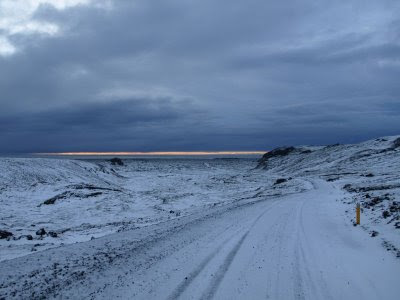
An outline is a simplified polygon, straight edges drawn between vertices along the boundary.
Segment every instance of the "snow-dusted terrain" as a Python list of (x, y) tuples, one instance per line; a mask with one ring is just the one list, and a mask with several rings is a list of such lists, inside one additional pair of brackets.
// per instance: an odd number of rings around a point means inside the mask
[[(79, 160), (32, 158), (0, 158), (0, 229), (3, 237), (0, 241), (0, 298), (29, 298), (176, 299), (266, 299), (398, 299), (400, 295), (398, 280), (400, 273), (400, 137), (387, 137), (355, 145), (283, 148), (269, 152), (259, 161), (252, 159), (123, 159), (124, 165), (113, 165), (107, 160)], [(358, 201), (362, 204), (361, 226), (354, 226), (355, 205)]]
[[(124, 166), (114, 165), (105, 160), (78, 161), (78, 160), (33, 158), (23, 159), (0, 159), (1, 176), (0, 199), (0, 229), (14, 234), (8, 240), (0, 239), (0, 260), (8, 259), (57, 246), (91, 239), (121, 230), (125, 230), (165, 221), (193, 213), (198, 210), (236, 201), (248, 196), (249, 192), (265, 184), (272, 185), (273, 178), (260, 177), (250, 170), (256, 165), (256, 159), (168, 159), (124, 160)], [(58, 235), (54, 238), (48, 234), (40, 235), (35, 233), (42, 228), (48, 233), (53, 232)]]
[(355, 219), (354, 211), (356, 203), (360, 203), (362, 208), (362, 227), (374, 237), (378, 236), (387, 249), (394, 252), (400, 259), (400, 136), (393, 136), (368, 141), (354, 145), (332, 145), (324, 147), (310, 147), (282, 148), (290, 153), (269, 158), (265, 154), (257, 168), (265, 169), (271, 175), (291, 176), (295, 178), (321, 178), (349, 192), (340, 200), (349, 205), (345, 211), (349, 217)]

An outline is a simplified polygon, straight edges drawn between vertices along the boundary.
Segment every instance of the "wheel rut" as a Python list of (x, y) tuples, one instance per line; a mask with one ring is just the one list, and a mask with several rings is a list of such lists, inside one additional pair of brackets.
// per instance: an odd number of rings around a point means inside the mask
[[(274, 202), (270, 206), (257, 216), (240, 238), (233, 246), (231, 250), (226, 255), (218, 269), (212, 276), (212, 280), (199, 299), (209, 299), (213, 297), (226, 274), (237, 253), (240, 249), (246, 238), (251, 231), (260, 219), (278, 203)], [(224, 241), (219, 246), (203, 259), (197, 267), (188, 274), (183, 281), (180, 282), (174, 290), (167, 298), (169, 300), (176, 299), (182, 296), (185, 291), (189, 288), (196, 279), (207, 267), (214, 258), (220, 253), (222, 249), (228, 245), (230, 241), (236, 237), (238, 233), (236, 232)]]

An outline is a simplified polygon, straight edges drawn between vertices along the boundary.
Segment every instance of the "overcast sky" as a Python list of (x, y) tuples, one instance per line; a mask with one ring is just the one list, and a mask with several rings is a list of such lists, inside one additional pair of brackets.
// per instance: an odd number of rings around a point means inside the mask
[(283, 145), (344, 143), (360, 141), (378, 136), (400, 134), (400, 1), (306, 0), (289, 1), (247, 0), (119, 0), (111, 1), (67, 0), (0, 0), (0, 152), (110, 151), (264, 150)]

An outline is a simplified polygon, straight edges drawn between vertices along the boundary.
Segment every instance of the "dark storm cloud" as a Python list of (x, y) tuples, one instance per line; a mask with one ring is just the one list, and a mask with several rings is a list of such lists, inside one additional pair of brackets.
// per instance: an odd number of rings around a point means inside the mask
[(113, 126), (118, 127), (132, 126), (154, 122), (158, 123), (172, 121), (185, 116), (189, 111), (182, 111), (186, 108), (180, 107), (175, 107), (168, 99), (160, 100), (151, 100), (133, 99), (130, 100), (91, 104), (83, 104), (77, 107), (64, 107), (34, 114), (19, 115), (7, 119), (11, 121), (15, 120), (19, 121), (17, 125), (21, 128), (35, 126), (37, 130), (45, 133), (48, 128), (48, 124), (52, 124), (52, 130), (56, 130), (69, 131), (73, 126), (83, 130), (91, 130), (95, 129), (108, 130), (114, 130)]
[(395, 134), (400, 125), (399, 114), (400, 79), (399, 13), (399, 4), (395, 1), (368, 3), (364, 1), (282, 1), (278, 2), (254, 0), (244, 2), (228, 1), (113, 1), (110, 9), (87, 5), (58, 10), (50, 5), (43, 5), (35, 12), (34, 21), (57, 23), (61, 31), (54, 36), (29, 33), (16, 33), (7, 37), (19, 51), (10, 56), (0, 57), (0, 127), (1, 133), (0, 152), (128, 150), (184, 150), (265, 149), (282, 144), (351, 142), (380, 135)]
[[(98, 150), (111, 151), (119, 148), (122, 141), (129, 140), (128, 144), (123, 143), (124, 147), (129, 147), (133, 150), (139, 150), (143, 148), (147, 148), (146, 141), (154, 138), (158, 141), (164, 139), (163, 137), (173, 136), (180, 133), (179, 127), (184, 125), (191, 126), (195, 125), (192, 119), (206, 118), (203, 112), (193, 107), (189, 101), (175, 101), (165, 98), (160, 99), (131, 99), (91, 104), (84, 103), (78, 106), (69, 106), (32, 113), (22, 113), (0, 118), (0, 129), (5, 140), (18, 142), (23, 151), (28, 151), (33, 147), (45, 152), (50, 143), (52, 149), (59, 151), (70, 151), (74, 150), (87, 151), (94, 147)], [(5, 142), (2, 146), (4, 150), (13, 150)], [(155, 142), (152, 147), (156, 146)]]

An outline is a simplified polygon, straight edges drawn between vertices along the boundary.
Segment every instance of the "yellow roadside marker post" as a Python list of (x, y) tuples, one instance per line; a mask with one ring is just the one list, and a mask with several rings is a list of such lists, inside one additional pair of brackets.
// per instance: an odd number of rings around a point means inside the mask
[(357, 203), (356, 208), (356, 224), (359, 225), (360, 223), (360, 203)]

